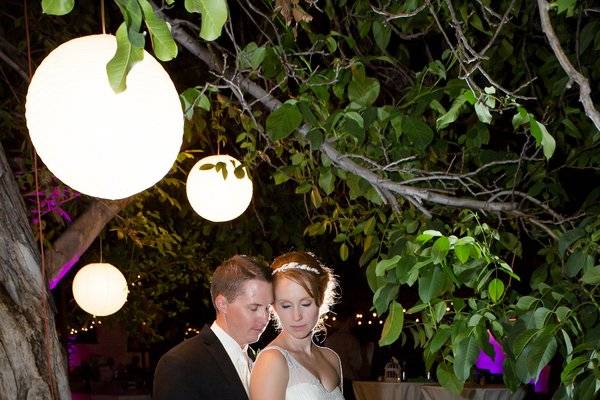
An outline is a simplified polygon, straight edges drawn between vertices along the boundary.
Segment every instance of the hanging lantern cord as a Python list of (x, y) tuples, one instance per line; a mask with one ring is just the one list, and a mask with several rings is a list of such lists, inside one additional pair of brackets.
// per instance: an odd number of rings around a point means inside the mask
[(101, 15), (101, 19), (102, 33), (105, 34), (106, 34), (105, 23), (105, 4), (104, 0), (101, 0), (100, 2), (100, 6), (101, 10), (100, 11)]
[[(45, 259), (43, 230), (42, 225), (42, 214), (41, 209), (37, 153), (32, 145), (32, 154), (34, 175), (36, 199), (36, 204), (38, 232), (41, 262), (42, 281), (46, 289), (41, 297), (42, 307), (43, 309), (41, 314), (43, 322), (43, 327), (44, 331), (43, 338), (43, 346), (46, 350), (46, 370), (48, 378), (48, 383), (52, 399), (57, 400), (58, 396), (56, 392), (57, 388), (52, 366), (52, 353), (49, 324), (49, 308)], [(28, 5), (27, 0), (23, 0), (28, 65), (29, 80), (31, 81), (33, 74), (33, 69), (31, 55), (31, 48), (30, 31), (28, 13)]]

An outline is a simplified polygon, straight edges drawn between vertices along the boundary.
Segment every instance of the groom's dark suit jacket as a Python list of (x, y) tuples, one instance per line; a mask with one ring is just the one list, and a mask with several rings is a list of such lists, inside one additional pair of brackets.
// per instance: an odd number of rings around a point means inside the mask
[(170, 350), (161, 357), (155, 371), (153, 387), (153, 400), (248, 400), (248, 396), (232, 362), (221, 343), (209, 326), (205, 325), (198, 335), (181, 343)]

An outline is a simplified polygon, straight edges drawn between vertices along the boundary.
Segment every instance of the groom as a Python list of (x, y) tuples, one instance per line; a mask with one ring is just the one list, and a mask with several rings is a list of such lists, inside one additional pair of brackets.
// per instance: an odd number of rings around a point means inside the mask
[(216, 319), (210, 327), (206, 325), (198, 335), (177, 345), (161, 357), (155, 371), (152, 400), (247, 400), (251, 362), (247, 353), (248, 344), (256, 342), (266, 327), (270, 318), (269, 307), (273, 300), (270, 269), (247, 256), (236, 255), (222, 263), (214, 272), (211, 283), (211, 298), (216, 311)]

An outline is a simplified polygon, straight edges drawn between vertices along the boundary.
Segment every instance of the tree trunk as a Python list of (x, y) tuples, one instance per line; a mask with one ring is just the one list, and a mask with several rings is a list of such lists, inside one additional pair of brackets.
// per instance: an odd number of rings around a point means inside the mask
[(19, 190), (6, 159), (3, 148), (0, 143), (0, 392), (0, 398), (8, 400), (41, 399), (70, 399), (70, 394), (64, 358), (55, 327), (52, 299), (42, 276), (38, 251)]

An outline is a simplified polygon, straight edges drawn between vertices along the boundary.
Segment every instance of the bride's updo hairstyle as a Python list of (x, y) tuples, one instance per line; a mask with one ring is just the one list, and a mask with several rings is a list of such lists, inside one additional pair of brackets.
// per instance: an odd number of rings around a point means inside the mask
[(308, 294), (312, 297), (319, 308), (319, 321), (316, 328), (320, 330), (322, 323), (322, 318), (329, 310), (334, 303), (337, 296), (336, 292), (338, 286), (337, 281), (331, 269), (327, 267), (311, 252), (297, 251), (292, 251), (279, 256), (272, 262), (271, 266), (273, 277), (274, 288), (283, 277), (296, 283), (305, 289)]

